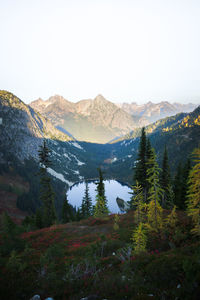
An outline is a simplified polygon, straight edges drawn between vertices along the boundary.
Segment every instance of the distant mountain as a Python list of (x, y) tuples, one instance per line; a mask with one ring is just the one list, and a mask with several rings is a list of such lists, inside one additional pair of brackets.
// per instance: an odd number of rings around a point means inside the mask
[[(10, 199), (19, 201), (17, 197), (10, 194), (10, 190), (18, 193), (18, 188), (22, 191), (18, 194), (20, 195), (29, 190), (28, 194), (22, 197), (23, 201), (19, 202), (19, 207), (26, 211), (33, 212), (37, 206), (39, 200), (38, 161), (38, 150), (44, 137), (51, 152), (52, 167), (48, 170), (52, 177), (57, 197), (56, 204), (58, 208), (62, 201), (61, 193), (64, 193), (67, 187), (78, 181), (96, 178), (98, 174), (97, 169), (100, 165), (103, 169), (105, 178), (110, 179), (115, 179), (132, 184), (133, 174), (133, 168), (137, 157), (141, 128), (136, 128), (124, 136), (110, 143), (102, 144), (75, 141), (71, 136), (55, 128), (51, 122), (11, 93), (4, 91), (0, 91), (0, 174), (1, 178), (5, 178), (5, 183), (0, 183), (0, 189), (5, 199), (4, 203)], [(146, 131), (157, 154), (159, 162), (161, 162), (165, 144), (168, 148), (170, 165), (173, 172), (179, 162), (184, 162), (191, 153), (195, 147), (199, 146), (200, 136), (200, 106), (190, 113), (182, 113), (156, 121), (155, 123), (146, 126)], [(76, 109), (87, 115), (91, 110), (93, 116), (101, 114), (104, 109), (105, 123), (109, 117), (109, 110), (118, 112), (115, 105), (109, 103), (100, 96), (92, 100), (85, 100), (78, 102)], [(72, 105), (62, 98), (56, 99), (52, 97), (48, 102), (40, 100), (40, 106), (44, 106), (45, 110), (53, 104), (60, 109), (55, 114), (55, 119), (63, 112), (59, 107), (65, 105), (74, 112), (74, 103)], [(15, 176), (19, 176), (15, 186), (12, 182), (7, 184), (11, 178), (15, 178)], [(6, 188), (7, 198), (5, 198), (5, 184)], [(52, 108), (49, 113), (52, 114)], [(121, 117), (121, 109), (119, 113)], [(23, 189), (20, 187), (24, 185)]]
[(30, 106), (50, 120), (58, 128), (63, 131), (62, 128), (79, 141), (85, 141), (99, 143), (105, 143), (124, 135), (137, 127), (145, 126), (162, 118), (174, 115), (180, 112), (190, 112), (198, 105), (190, 104), (181, 104), (177, 103), (171, 104), (169, 102), (165, 101), (156, 104), (149, 102), (143, 105), (138, 105), (135, 103), (131, 103), (115, 104), (105, 99), (102, 95), (98, 95), (95, 99), (82, 100), (76, 103), (71, 102), (65, 99), (61, 96), (56, 95), (45, 101), (40, 98), (30, 103)]
[(175, 115), (176, 114), (182, 112), (190, 112), (194, 110), (198, 105), (192, 104), (193, 103), (186, 104), (174, 103), (172, 104), (166, 101), (162, 101), (164, 102), (156, 103), (148, 102), (148, 103), (141, 105), (136, 104), (138, 103), (125, 103), (119, 104), (120, 109), (121, 108), (128, 113), (134, 116), (143, 117), (148, 121), (148, 124), (156, 121), (163, 118)]
[(132, 116), (113, 103), (105, 99), (102, 95), (98, 95), (95, 99), (82, 100), (76, 103), (73, 103), (65, 99), (61, 96), (54, 96), (45, 101), (39, 99), (30, 103), (30, 106), (52, 121), (52, 122), (56, 127), (63, 128), (78, 140), (100, 143), (105, 143), (117, 137), (125, 134), (136, 127), (145, 125), (147, 122), (145, 118), (141, 117)]
[[(177, 166), (180, 163), (184, 164), (195, 148), (200, 146), (200, 106), (190, 113), (181, 113), (174, 116), (165, 118), (147, 126), (145, 129), (153, 147), (155, 148), (158, 160), (161, 166), (162, 158), (165, 146), (166, 144), (168, 151), (171, 171), (174, 173)], [(133, 178), (133, 168), (137, 158), (139, 142), (141, 133), (141, 128), (137, 128), (126, 135), (113, 142), (112, 156), (109, 161), (107, 160), (105, 164), (105, 169), (107, 169), (110, 175), (114, 178), (124, 181), (132, 182)]]

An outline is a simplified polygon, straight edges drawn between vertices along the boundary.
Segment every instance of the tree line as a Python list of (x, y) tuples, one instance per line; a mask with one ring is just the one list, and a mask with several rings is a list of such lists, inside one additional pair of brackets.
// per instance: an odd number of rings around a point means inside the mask
[(96, 189), (97, 193), (96, 198), (96, 205), (93, 206), (91, 196), (90, 198), (88, 184), (89, 183), (85, 182), (85, 192), (82, 201), (81, 207), (76, 209), (69, 202), (67, 198), (67, 191), (65, 194), (62, 207), (60, 216), (56, 213), (55, 204), (55, 194), (53, 189), (50, 175), (48, 173), (48, 168), (52, 166), (52, 163), (50, 158), (51, 152), (48, 147), (46, 140), (44, 139), (42, 144), (39, 148), (38, 154), (39, 158), (39, 170), (38, 175), (40, 182), (40, 189), (39, 194), (40, 204), (37, 209), (35, 214), (30, 215), (24, 219), (23, 224), (29, 227), (41, 228), (50, 226), (57, 223), (66, 223), (72, 221), (78, 221), (82, 219), (87, 218), (91, 216), (100, 217), (109, 213), (106, 196), (105, 195), (105, 189), (103, 179), (103, 173), (100, 167), (98, 170), (99, 179), (96, 183), (97, 187)]
[[(194, 190), (200, 179), (197, 179), (198, 167), (192, 167), (189, 158), (184, 165), (179, 164), (173, 179), (170, 170), (170, 164), (168, 156), (167, 147), (165, 146), (161, 168), (159, 168), (155, 151), (152, 147), (149, 139), (146, 135), (145, 128), (143, 128), (141, 134), (138, 152), (138, 156), (133, 169), (133, 177), (132, 196), (130, 202), (130, 210), (135, 210), (139, 224), (145, 211), (150, 223), (150, 218), (153, 227), (158, 228), (162, 218), (162, 212), (164, 208), (175, 212), (176, 209), (187, 210), (189, 215), (197, 222), (197, 213), (191, 204), (191, 199), (194, 199)], [(45, 139), (38, 152), (40, 168), (39, 174), (40, 182), (40, 198), (42, 205), (37, 209), (36, 214), (25, 219), (24, 224), (32, 223), (38, 228), (46, 227), (59, 222), (66, 223), (71, 221), (75, 221), (92, 216), (101, 217), (109, 214), (103, 179), (103, 173), (100, 167), (98, 170), (99, 176), (96, 191), (96, 205), (93, 207), (89, 191), (88, 183), (86, 182), (84, 195), (82, 201), (81, 207), (76, 210), (69, 203), (67, 197), (67, 193), (65, 193), (61, 214), (59, 217), (57, 216), (54, 201), (55, 195), (51, 184), (51, 180), (47, 168), (51, 166), (50, 153)], [(194, 153), (198, 166), (198, 160), (199, 150), (197, 149)], [(191, 179), (191, 176), (196, 176), (195, 179)]]
[[(145, 130), (143, 127), (140, 141), (138, 155), (138, 157), (134, 167), (134, 182), (132, 196), (130, 203), (131, 209), (135, 210), (135, 221), (137, 226), (133, 233), (132, 239), (134, 242), (135, 251), (140, 252), (145, 250), (147, 239), (147, 234), (148, 230), (158, 232), (160, 233), (168, 227), (175, 227), (177, 220), (176, 208), (186, 210), (187, 214), (192, 218), (193, 226), (192, 233), (200, 236), (200, 149), (195, 149), (193, 153), (194, 161), (195, 164), (192, 168), (190, 160), (187, 160), (186, 164), (182, 167), (179, 163), (174, 179), (171, 178), (169, 161), (166, 146), (163, 155), (162, 167), (159, 168), (156, 158), (155, 150), (151, 146), (150, 140), (146, 136)], [(166, 218), (164, 216), (163, 210), (168, 210), (169, 212)]]

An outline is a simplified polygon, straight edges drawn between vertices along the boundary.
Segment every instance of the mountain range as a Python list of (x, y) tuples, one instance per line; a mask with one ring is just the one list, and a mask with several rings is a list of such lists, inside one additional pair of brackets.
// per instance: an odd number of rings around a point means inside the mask
[(132, 116), (113, 103), (105, 99), (102, 95), (98, 95), (94, 100), (89, 99), (80, 101), (75, 103), (69, 101), (60, 96), (54, 96), (45, 101), (39, 99), (30, 103), (30, 106), (50, 120), (57, 128), (66, 130), (79, 141), (84, 141), (100, 143), (106, 143), (114, 138), (125, 134), (140, 124), (141, 126), (145, 124), (145, 120), (143, 117), (139, 118)]
[[(5, 179), (8, 173), (8, 178), (18, 178), (20, 188), (22, 195), (26, 190), (22, 203), (18, 202), (18, 206), (22, 209), (26, 210), (31, 207), (31, 211), (35, 210), (38, 204), (38, 197), (39, 183), (36, 175), (38, 171), (38, 150), (44, 138), (46, 139), (48, 146), (51, 151), (52, 166), (48, 171), (53, 180), (55, 187), (57, 187), (57, 200), (56, 205), (59, 206), (62, 201), (60, 191), (65, 191), (69, 186), (78, 181), (97, 178), (98, 174), (97, 169), (100, 165), (104, 172), (104, 177), (108, 179), (113, 179), (132, 184), (133, 172), (133, 168), (137, 157), (141, 128), (136, 128), (125, 135), (110, 143), (102, 144), (77, 141), (71, 136), (55, 128), (52, 122), (15, 96), (7, 91), (0, 91), (0, 118), (2, 122), (0, 124), (0, 173)], [(164, 118), (146, 126), (146, 131), (153, 147), (155, 148), (159, 164), (161, 164), (164, 147), (167, 146), (171, 170), (173, 175), (178, 164), (185, 161), (192, 152), (195, 147), (199, 146), (200, 136), (200, 107), (197, 107), (192, 113), (180, 113), (174, 116)], [(0, 191), (3, 186), (5, 193), (5, 185), (0, 183)], [(22, 183), (24, 181), (24, 189), (21, 189)], [(6, 189), (10, 190), (10, 184)]]
[(185, 104), (177, 103), (170, 103), (166, 101), (163, 101), (159, 103), (153, 103), (150, 101), (145, 104), (139, 105), (135, 102), (131, 103), (125, 103), (119, 104), (120, 109), (121, 108), (128, 113), (134, 116), (145, 117), (147, 121), (148, 119), (148, 123), (152, 123), (160, 119), (174, 115), (180, 112), (190, 112), (194, 110), (194, 109), (198, 106), (192, 103)]
[(71, 102), (65, 99), (61, 96), (56, 95), (45, 101), (41, 99), (36, 100), (30, 103), (30, 106), (47, 118), (58, 128), (64, 132), (69, 134), (79, 141), (84, 141), (96, 143), (106, 143), (110, 141), (126, 134), (135, 128), (145, 126), (163, 117), (174, 115), (179, 112), (191, 112), (196, 106), (193, 104), (187, 104), (183, 105), (175, 103), (176, 104), (171, 104), (165, 101), (157, 104), (150, 102), (144, 105), (137, 105), (135, 102), (130, 104), (126, 103), (116, 105), (110, 101), (106, 100), (102, 95), (99, 95), (93, 99), (82, 100), (76, 103)]

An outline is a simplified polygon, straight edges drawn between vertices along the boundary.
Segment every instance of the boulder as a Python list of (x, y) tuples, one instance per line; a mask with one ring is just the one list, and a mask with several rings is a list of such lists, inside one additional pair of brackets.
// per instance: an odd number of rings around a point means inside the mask
[(35, 295), (29, 300), (41, 300), (40, 295)]
[(122, 213), (125, 213), (130, 207), (130, 205), (124, 200), (118, 197), (117, 196), (116, 201), (118, 206)]

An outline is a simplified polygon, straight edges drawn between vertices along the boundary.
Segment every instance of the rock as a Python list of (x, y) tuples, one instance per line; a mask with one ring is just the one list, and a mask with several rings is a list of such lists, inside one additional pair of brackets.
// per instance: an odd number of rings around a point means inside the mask
[(96, 295), (89, 295), (89, 296), (79, 299), (82, 300), (96, 300), (100, 298)]
[(124, 200), (118, 197), (117, 196), (116, 201), (118, 206), (122, 213), (123, 211), (123, 213), (126, 212), (130, 207), (130, 205)]
[(29, 300), (41, 300), (40, 295), (35, 295)]

